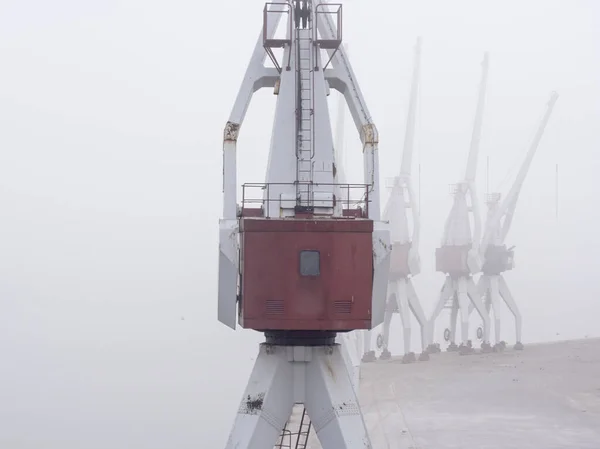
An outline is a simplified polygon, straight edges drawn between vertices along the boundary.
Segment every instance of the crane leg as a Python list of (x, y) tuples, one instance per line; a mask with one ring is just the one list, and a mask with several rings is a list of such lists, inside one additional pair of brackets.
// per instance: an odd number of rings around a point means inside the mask
[(407, 286), (407, 278), (402, 278), (397, 282), (398, 302), (398, 308), (401, 320), (402, 321), (403, 333), (404, 354), (402, 359), (403, 363), (410, 363), (416, 361), (415, 353), (411, 351), (411, 324), (409, 308), (409, 302)]
[[(489, 279), (489, 300), (486, 305), (490, 303), (493, 310), (494, 320), (494, 334), (495, 342), (493, 349), (496, 351), (502, 351), (505, 346), (501, 340), (501, 301), (499, 291), (498, 276), (491, 276)], [(488, 316), (492, 316), (488, 311)]]
[(468, 290), (468, 295), (471, 301), (477, 310), (483, 322), (483, 341), (481, 347), (484, 352), (488, 352), (492, 350), (491, 346), (489, 342), (490, 326), (490, 318), (483, 303), (481, 299), (480, 292), (474, 282), (472, 278), (464, 280)]
[(458, 351), (459, 347), (456, 344), (456, 334), (458, 317), (459, 309), (459, 300), (457, 294), (455, 292), (450, 315), (450, 335), (449, 339), (450, 343), (447, 351), (455, 352), (453, 351)]
[(429, 360), (429, 355), (427, 351), (428, 345), (429, 345), (428, 338), (429, 333), (428, 328), (429, 323), (424, 312), (411, 279), (407, 278), (407, 290), (409, 307), (412, 313), (415, 317), (420, 327), (421, 341), (421, 353), (418, 360), (422, 361)]
[(389, 350), (389, 337), (390, 327), (393, 315), (394, 309), (397, 304), (398, 293), (396, 289), (388, 298), (386, 304), (386, 308), (384, 316), (382, 335), (383, 344), (382, 345), (382, 352), (379, 359), (385, 360), (391, 358), (391, 354)]
[(446, 302), (452, 297), (453, 293), (453, 287), (451, 278), (448, 275), (440, 292), (439, 299), (429, 321), (429, 338), (426, 340), (429, 342), (428, 351), (430, 354), (440, 352), (440, 345), (435, 343), (434, 342), (435, 321), (439, 316), (444, 307)]
[(338, 334), (337, 342), (340, 346), (341, 353), (347, 366), (350, 376), (353, 388), (356, 394), (358, 392), (360, 376), (360, 358), (358, 354), (355, 350), (354, 337), (351, 332), (348, 333)]
[[(372, 447), (358, 401), (357, 395), (353, 389), (338, 347), (317, 347), (312, 349), (311, 359), (306, 369), (305, 406), (322, 449), (353, 449), (357, 447)], [(272, 447), (264, 445), (261, 449)]]
[(468, 354), (473, 352), (472, 344), (468, 337), (469, 331), (469, 317), (468, 313), (469, 297), (468, 293), (467, 278), (462, 277), (457, 280), (457, 295), (461, 318), (461, 343), (459, 347), (459, 353), (462, 355)]
[(273, 353), (267, 353), (267, 348), (265, 344), (261, 344), (255, 364), (241, 401), (229, 439), (226, 445), (226, 449), (263, 449), (269, 447), (274, 447), (280, 434), (292, 412), (294, 402), (293, 393), (293, 385), (294, 381), (293, 364), (288, 361), (283, 350), (283, 354)]
[(522, 324), (522, 320), (520, 312), (514, 299), (508, 287), (504, 278), (500, 274), (498, 281), (500, 294), (504, 300), (507, 306), (511, 312), (514, 316), (515, 320), (516, 336), (516, 343), (514, 348), (518, 350), (524, 349), (521, 338)]
[(362, 362), (366, 363), (376, 361), (375, 351), (371, 349), (371, 340), (372, 330), (363, 330), (363, 349)]

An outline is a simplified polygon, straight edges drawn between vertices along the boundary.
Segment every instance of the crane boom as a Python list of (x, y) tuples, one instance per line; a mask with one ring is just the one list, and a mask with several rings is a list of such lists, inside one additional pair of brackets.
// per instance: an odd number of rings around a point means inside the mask
[(486, 51), (482, 63), (482, 72), (479, 90), (479, 94), (474, 125), (465, 177), (465, 182), (473, 182), (475, 181), (482, 125), (483, 114), (485, 103), (485, 95), (487, 84), (489, 61), (488, 53)]
[(421, 39), (419, 36), (415, 45), (414, 56), (414, 61), (412, 78), (412, 82), (409, 100), (409, 109), (407, 117), (406, 131), (405, 136), (403, 150), (403, 154), (401, 166), (401, 175), (408, 177), (411, 175), (412, 163), (412, 158), (414, 146), (414, 140), (416, 117), (417, 101), (417, 97), (419, 86), (420, 68)]
[(513, 215), (522, 186), (530, 168), (533, 158), (536, 152), (553, 109), (558, 97), (557, 93), (553, 92), (547, 104), (545, 113), (539, 125), (536, 133), (511, 189), (502, 203), (493, 216), (485, 232), (481, 247), (481, 250), (484, 255), (486, 248), (495, 232), (499, 232), (499, 243), (503, 243), (509, 231)]
[[(345, 152), (344, 145), (345, 109), (344, 99), (340, 98), (338, 102), (338, 106), (336, 122), (336, 132), (334, 146), (337, 177), (337, 183), (347, 183), (344, 161), (344, 156)], [(348, 54), (348, 45), (344, 43), (343, 47), (345, 48), (346, 54)]]

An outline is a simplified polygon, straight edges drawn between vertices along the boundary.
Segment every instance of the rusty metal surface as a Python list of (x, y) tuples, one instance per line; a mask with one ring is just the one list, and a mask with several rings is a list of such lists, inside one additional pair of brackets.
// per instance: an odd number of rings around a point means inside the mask
[[(372, 246), (372, 222), (368, 220), (265, 220), (248, 218), (242, 220), (242, 276), (241, 325), (245, 328), (261, 330), (341, 330), (366, 329), (370, 327), (373, 273)], [(320, 274), (316, 276), (302, 276), (300, 272), (300, 250), (318, 250), (320, 254)]]

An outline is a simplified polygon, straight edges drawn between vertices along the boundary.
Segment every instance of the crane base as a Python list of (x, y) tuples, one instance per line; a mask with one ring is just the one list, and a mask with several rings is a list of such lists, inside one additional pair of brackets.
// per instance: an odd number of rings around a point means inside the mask
[(368, 449), (372, 448), (357, 397), (339, 344), (324, 346), (275, 346), (262, 343), (253, 370), (243, 395), (232, 430), (225, 449), (262, 449), (274, 447), (292, 413), (294, 404), (303, 404), (323, 449)]
[(506, 348), (506, 342), (502, 341), (498, 343), (496, 343), (493, 347), (493, 351), (496, 352), (503, 352)]
[(412, 363), (416, 361), (416, 357), (414, 352), (410, 352), (406, 354), (405, 354), (402, 359), (402, 363), (406, 364), (408, 363)]
[(426, 350), (427, 353), (430, 354), (434, 354), (441, 353), (441, 348), (439, 344), (436, 344), (433, 343), (429, 344)]
[(379, 357), (380, 360), (389, 360), (392, 356), (390, 351), (387, 348), (383, 350)]
[(371, 350), (367, 352), (362, 356), (362, 362), (365, 363), (373, 362), (377, 360), (377, 358), (375, 354), (375, 351)]

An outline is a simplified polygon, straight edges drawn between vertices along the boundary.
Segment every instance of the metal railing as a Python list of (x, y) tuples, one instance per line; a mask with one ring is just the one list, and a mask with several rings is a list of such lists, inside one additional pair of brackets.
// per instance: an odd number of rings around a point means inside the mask
[[(290, 2), (267, 2), (264, 7), (263, 14), (263, 46), (267, 54), (273, 63), (278, 72), (281, 73), (282, 69), (275, 55), (272, 50), (274, 48), (283, 48), (287, 45), (291, 45), (292, 27), (292, 6)], [(282, 39), (268, 36), (268, 24), (269, 16), (274, 14), (279, 14), (287, 16), (287, 27), (289, 31), (289, 38)], [(287, 63), (286, 70), (290, 70), (290, 65), (291, 51)]]
[(485, 203), (488, 204), (494, 204), (500, 201), (501, 197), (501, 194), (499, 193), (487, 193), (485, 197)]
[(296, 194), (296, 188), (299, 184), (308, 188), (311, 205), (316, 201), (324, 201), (320, 199), (315, 199), (315, 194), (333, 192), (332, 204), (326, 207), (335, 208), (340, 202), (344, 210), (359, 209), (364, 210), (367, 217), (370, 200), (369, 195), (370, 185), (366, 184), (338, 183), (332, 183), (294, 182), (292, 183), (246, 183), (242, 185), (242, 211), (244, 208), (257, 209), (251, 205), (263, 205), (276, 202), (286, 203), (295, 202), (294, 206), (285, 208), (294, 208), (295, 205), (301, 205), (299, 198), (281, 198), (281, 191), (280, 187), (290, 187), (289, 192)]
[[(315, 6), (315, 19), (317, 26), (314, 27), (315, 31), (314, 39), (315, 43), (323, 49), (337, 49), (342, 41), (342, 3), (320, 3)], [(335, 27), (335, 35), (327, 39), (319, 37), (317, 28), (318, 28), (318, 23), (319, 17), (326, 15), (335, 15), (336, 20)]]

